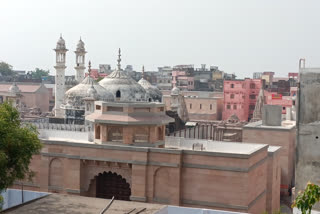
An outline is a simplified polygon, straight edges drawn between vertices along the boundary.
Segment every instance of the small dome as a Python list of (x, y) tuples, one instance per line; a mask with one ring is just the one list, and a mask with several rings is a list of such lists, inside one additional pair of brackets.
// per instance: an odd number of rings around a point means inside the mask
[(146, 93), (145, 89), (143, 87), (130, 77), (122, 70), (116, 70), (99, 82), (99, 84), (121, 101), (145, 101)]
[(104, 88), (97, 83), (92, 77), (88, 76), (82, 81), (82, 82), (75, 86), (70, 89), (65, 93), (64, 104), (70, 104), (73, 108), (80, 109), (84, 109), (85, 107), (85, 103), (83, 99), (89, 96), (95, 98), (95, 100), (108, 101), (114, 101), (114, 96)]
[(117, 67), (118, 68), (98, 83), (108, 91), (112, 93), (115, 98), (120, 101), (128, 102), (145, 101), (146, 99), (146, 92), (144, 88), (124, 72), (121, 68), (121, 51), (119, 48), (118, 60), (117, 58), (118, 65), (117, 63)]
[(77, 45), (77, 49), (75, 50), (80, 51), (85, 51), (85, 45), (83, 41), (81, 39), (81, 37)]
[(56, 48), (57, 49), (62, 50), (66, 49), (65, 41), (62, 37), (61, 35), (57, 43)]
[(180, 93), (180, 89), (176, 87), (174, 87), (171, 91), (171, 95), (179, 95)]
[(90, 97), (96, 99), (98, 96), (98, 94), (96, 90), (93, 86), (92, 84), (91, 86), (87, 91), (87, 97)]
[(14, 93), (19, 93), (20, 91), (19, 87), (17, 86), (15, 82), (10, 86), (9, 91), (9, 92)]
[(147, 95), (147, 99), (150, 101), (156, 101), (161, 102), (162, 100), (162, 94), (160, 90), (155, 86), (154, 86), (148, 81), (143, 78), (141, 78), (138, 82), (146, 91)]

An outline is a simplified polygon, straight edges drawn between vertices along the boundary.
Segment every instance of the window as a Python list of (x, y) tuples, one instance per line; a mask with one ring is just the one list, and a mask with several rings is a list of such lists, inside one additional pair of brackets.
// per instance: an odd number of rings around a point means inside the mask
[(237, 109), (237, 105), (235, 103), (233, 106), (233, 109)]
[(210, 110), (212, 110), (212, 104), (210, 104)]
[(231, 109), (231, 106), (229, 105), (227, 105), (227, 109)]
[(249, 108), (250, 110), (254, 110), (255, 109), (255, 105), (250, 105)]
[(116, 93), (116, 98), (120, 98), (121, 97), (121, 93), (119, 89)]
[(168, 80), (168, 83), (170, 83), (170, 80)]
[(250, 95), (249, 98), (252, 99), (256, 99), (256, 95)]
[(281, 108), (284, 110), (287, 108), (285, 107)]
[(101, 110), (101, 106), (100, 105), (96, 105), (96, 110)]
[(230, 96), (231, 99), (234, 99), (234, 96), (236, 95), (232, 94)]
[(229, 87), (234, 88), (234, 84), (230, 84), (232, 85)]
[(202, 109), (202, 104), (200, 104), (200, 109)]
[(190, 104), (190, 109), (192, 109), (192, 104)]
[(250, 86), (251, 89), (255, 89), (255, 84), (253, 83), (251, 83)]

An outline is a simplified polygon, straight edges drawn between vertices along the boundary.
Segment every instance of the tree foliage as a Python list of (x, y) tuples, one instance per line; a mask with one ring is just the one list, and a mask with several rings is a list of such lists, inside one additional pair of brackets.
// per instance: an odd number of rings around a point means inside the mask
[(320, 187), (317, 185), (308, 182), (306, 189), (302, 192), (299, 192), (297, 197), (293, 204), (292, 203), (292, 208), (295, 207), (297, 207), (302, 213), (303, 214), (310, 214), (313, 206), (316, 203), (320, 201)]
[(11, 103), (6, 102), (0, 105), (0, 192), (5, 189), (12, 185), (14, 181), (18, 179), (21, 180), (26, 178), (30, 178), (33, 174), (29, 168), (29, 165), (33, 155), (40, 153), (41, 145), (36, 128), (31, 125), (22, 125), (19, 117), (19, 113), (16, 108), (12, 107)]
[(0, 74), (3, 76), (14, 76), (15, 74), (13, 70), (12, 71), (12, 67), (11, 65), (7, 63), (2, 61), (1, 63), (0, 61)]
[(49, 70), (45, 70), (38, 68), (37, 68), (33, 71), (31, 71), (32, 78), (37, 79), (41, 79), (43, 77), (49, 76)]

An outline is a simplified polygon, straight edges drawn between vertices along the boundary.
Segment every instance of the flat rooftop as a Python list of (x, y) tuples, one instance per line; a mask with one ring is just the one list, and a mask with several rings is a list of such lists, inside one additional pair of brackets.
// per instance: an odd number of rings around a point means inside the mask
[(243, 127), (244, 129), (249, 128), (257, 129), (256, 128), (275, 130), (290, 130), (296, 127), (296, 121), (287, 120), (283, 121), (282, 122), (281, 126), (270, 126), (262, 125), (262, 121), (260, 119), (260, 121), (249, 123)]
[[(12, 208), (5, 211), (2, 213), (7, 213), (18, 214), (22, 213), (27, 214), (44, 214), (71, 213), (84, 214), (99, 213), (108, 205), (111, 200), (109, 199), (104, 199), (71, 195), (55, 194), (52, 194), (25, 204), (23, 204), (15, 208)], [(146, 214), (150, 214), (155, 213), (166, 206), (166, 205), (146, 203), (128, 201), (114, 200), (111, 206), (105, 213), (120, 214), (127, 213), (134, 209), (136, 210), (132, 213), (135, 213), (145, 208), (147, 208), (141, 213)]]
[[(205, 152), (210, 152), (219, 153), (227, 155), (244, 155), (249, 156), (260, 150), (264, 148), (267, 148), (269, 146), (266, 144), (253, 144), (249, 143), (229, 142), (217, 141), (198, 139), (193, 139), (178, 137), (172, 137), (167, 136), (166, 139), (165, 145), (167, 149), (171, 148), (185, 150), (195, 150)], [(199, 148), (202, 144), (202, 150), (195, 149), (195, 147)]]

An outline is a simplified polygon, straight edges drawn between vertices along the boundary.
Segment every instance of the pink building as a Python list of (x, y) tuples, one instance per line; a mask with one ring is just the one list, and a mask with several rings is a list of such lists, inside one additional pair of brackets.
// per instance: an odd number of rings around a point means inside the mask
[(227, 120), (230, 116), (234, 114), (242, 121), (249, 121), (252, 117), (259, 91), (262, 85), (262, 79), (251, 79), (247, 78), (244, 80), (224, 80), (224, 101), (223, 120)]
[(290, 87), (290, 96), (282, 96), (282, 95), (275, 92), (272, 92), (264, 91), (265, 96), (266, 104), (273, 105), (278, 105), (282, 106), (282, 114), (286, 114), (286, 109), (287, 107), (291, 108), (293, 103), (292, 102), (292, 98), (297, 95), (297, 87)]
[[(99, 73), (99, 70), (97, 69), (91, 69), (90, 76), (96, 80), (100, 78), (103, 78), (107, 76), (109, 74), (103, 73)], [(88, 75), (88, 73), (85, 73), (86, 78)]]
[(179, 65), (174, 67), (173, 66), (172, 75), (172, 88), (174, 87), (178, 87), (179, 89), (184, 91), (187, 90), (194, 90), (194, 78), (192, 74), (194, 70), (194, 66), (192, 65)]

